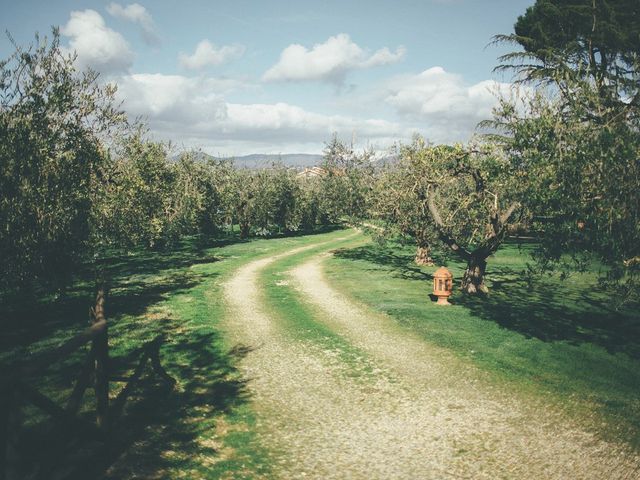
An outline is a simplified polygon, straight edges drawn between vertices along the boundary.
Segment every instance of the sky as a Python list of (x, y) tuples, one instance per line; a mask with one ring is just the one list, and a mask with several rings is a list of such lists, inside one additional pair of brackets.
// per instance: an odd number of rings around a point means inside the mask
[[(515, 21), (535, 0), (273, 0), (197, 1), (139, 0), (134, 3), (90, 0), (14, 1), (0, 0), (0, 26), (22, 46), (34, 42), (35, 33), (50, 36), (52, 25), (60, 28), (62, 46), (70, 52), (76, 51), (78, 68), (90, 67), (100, 73), (99, 81), (118, 84), (117, 98), (130, 116), (143, 118), (153, 139), (168, 141), (184, 149), (197, 148), (213, 155), (237, 156), (255, 153), (320, 153), (334, 134), (363, 148), (383, 150), (418, 133), (433, 143), (465, 142), (471, 138), (478, 122), (489, 117), (499, 95), (510, 95), (511, 76), (493, 73), (498, 57), (514, 47), (490, 45), (493, 35), (512, 32)], [(0, 38), (0, 58), (7, 58), (14, 49), (6, 34)]]

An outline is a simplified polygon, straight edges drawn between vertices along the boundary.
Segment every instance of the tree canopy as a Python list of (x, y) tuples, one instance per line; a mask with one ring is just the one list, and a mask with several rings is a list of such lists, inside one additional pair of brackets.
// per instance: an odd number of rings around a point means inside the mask
[(497, 69), (515, 69), (525, 81), (553, 82), (568, 93), (567, 80), (589, 80), (595, 85), (601, 98), (615, 101), (640, 102), (640, 77), (638, 67), (640, 60), (640, 4), (635, 0), (539, 0), (518, 18), (514, 26), (514, 33), (494, 37), (499, 42), (509, 42), (522, 47), (523, 51), (512, 52), (499, 58), (502, 63)]
[(640, 181), (640, 5), (637, 1), (579, 0), (538, 0), (514, 25), (515, 34), (500, 37), (520, 45), (525, 50), (504, 56), (502, 67), (514, 68), (522, 74), (522, 81), (549, 83), (553, 86), (522, 99), (523, 105), (503, 100), (490, 125), (503, 133), (503, 137), (493, 136), (513, 161), (522, 165), (528, 173), (523, 199), (526, 207), (533, 215), (534, 227), (543, 234), (539, 259), (544, 263), (560, 261), (566, 253), (577, 259), (593, 252), (610, 268), (609, 277), (625, 280), (632, 291), (640, 270), (640, 197), (638, 193)]
[(0, 249), (3, 255), (3, 273), (0, 277), (0, 286), (19, 285), (35, 278), (57, 282), (70, 273), (72, 265), (76, 264), (90, 237), (91, 198), (94, 185), (106, 160), (103, 139), (124, 121), (124, 116), (116, 107), (113, 88), (99, 86), (95, 72), (76, 72), (73, 58), (62, 53), (55, 30), (52, 40), (36, 38), (36, 44), (27, 49), (17, 46), (13, 56), (0, 63), (0, 193)]

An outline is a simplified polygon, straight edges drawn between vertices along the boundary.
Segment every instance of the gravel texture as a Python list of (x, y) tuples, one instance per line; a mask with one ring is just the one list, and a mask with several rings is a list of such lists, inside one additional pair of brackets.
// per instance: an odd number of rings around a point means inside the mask
[(362, 479), (435, 479), (458, 478), (481, 479), (635, 479), (640, 478), (640, 458), (624, 446), (604, 441), (573, 423), (553, 408), (492, 383), (479, 371), (443, 350), (394, 327), (392, 320), (353, 301), (329, 286), (321, 270), (322, 255), (292, 270), (289, 282), (318, 313), (316, 317), (364, 353), (346, 365), (342, 353), (309, 341), (291, 339), (277, 317), (265, 308), (259, 277), (261, 270), (279, 259), (320, 245), (316, 244), (246, 264), (224, 285), (229, 314), (225, 325), (232, 339), (258, 348), (249, 353), (242, 364), (259, 418), (257, 428), (263, 444), (271, 451), (275, 478)]

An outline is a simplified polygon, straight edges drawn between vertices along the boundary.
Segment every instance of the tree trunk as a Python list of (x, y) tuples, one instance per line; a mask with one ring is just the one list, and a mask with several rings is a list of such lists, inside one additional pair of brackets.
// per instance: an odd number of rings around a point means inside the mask
[[(96, 397), (97, 424), (99, 428), (106, 429), (108, 424), (109, 393), (108, 364), (108, 339), (107, 328), (92, 341), (92, 346), (95, 369), (95, 380), (94, 389)], [(105, 300), (105, 286), (100, 286), (98, 292), (94, 309), (93, 323), (105, 322), (104, 304)]]
[(415, 258), (414, 260), (417, 265), (422, 266), (433, 266), (434, 263), (430, 255), (430, 248), (428, 245), (424, 246), (418, 245), (416, 252)]
[(462, 291), (469, 294), (488, 294), (488, 289), (484, 282), (484, 276), (487, 264), (485, 256), (476, 255), (472, 254), (468, 261), (466, 270), (462, 280)]
[(240, 237), (241, 239), (245, 239), (249, 237), (250, 229), (250, 227), (249, 223), (241, 222), (239, 223), (240, 227)]

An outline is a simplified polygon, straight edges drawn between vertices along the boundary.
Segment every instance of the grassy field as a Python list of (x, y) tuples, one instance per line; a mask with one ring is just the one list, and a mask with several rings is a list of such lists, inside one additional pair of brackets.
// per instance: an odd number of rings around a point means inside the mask
[[(640, 445), (640, 313), (631, 306), (618, 310), (607, 301), (607, 292), (601, 291), (594, 272), (569, 275), (569, 279), (561, 280), (559, 275), (529, 276), (525, 273), (529, 246), (506, 245), (489, 261), (488, 276), (491, 293), (487, 298), (475, 298), (456, 293), (452, 297), (453, 306), (443, 308), (435, 305), (428, 296), (432, 291), (431, 274), (437, 267), (417, 267), (413, 262), (414, 248), (391, 243), (384, 246), (372, 243), (353, 249), (340, 250), (328, 263), (328, 274), (331, 282), (361, 302), (388, 314), (401, 326), (420, 335), (427, 341), (446, 348), (492, 374), (497, 381), (506, 381), (535, 395), (544, 395), (591, 424), (593, 428), (615, 438), (623, 438), (636, 446)], [(435, 255), (439, 264), (447, 264), (456, 279), (461, 279), (464, 265)]]
[[(162, 364), (178, 382), (176, 390), (170, 392), (148, 374), (127, 403), (123, 418), (114, 432), (116, 448), (97, 462), (91, 452), (79, 452), (72, 459), (80, 468), (76, 478), (92, 478), (112, 464), (107, 478), (123, 478), (135, 472), (148, 476), (159, 475), (165, 478), (241, 478), (267, 474), (268, 468), (262, 447), (255, 442), (252, 427), (255, 420), (248, 404), (243, 381), (235, 368), (244, 351), (226, 342), (218, 328), (225, 312), (220, 287), (225, 278), (242, 264), (261, 256), (273, 254), (310, 243), (343, 235), (341, 231), (321, 235), (241, 242), (217, 241), (209, 243), (187, 242), (170, 252), (130, 255), (112, 260), (110, 265), (111, 289), (106, 305), (109, 328), (110, 356), (123, 358), (160, 333), (165, 333), (167, 340), (161, 351)], [(89, 282), (79, 281), (62, 298), (46, 297), (39, 302), (18, 306), (3, 305), (0, 341), (0, 365), (7, 366), (56, 345), (80, 331), (87, 324), (89, 308), (93, 301), (93, 287)], [(66, 361), (55, 365), (31, 381), (43, 392), (63, 405), (79, 372), (84, 352), (80, 352)], [(31, 455), (37, 456), (51, 439), (39, 435), (48, 425), (35, 408), (25, 408), (24, 415), (25, 424), (34, 430), (27, 440)], [(82, 414), (89, 417), (95, 407), (88, 392)], [(112, 397), (123, 385), (112, 383)], [(78, 449), (78, 445), (69, 442), (68, 450)]]
[[(430, 300), (432, 268), (413, 265), (413, 249), (396, 244), (377, 245), (361, 235), (349, 240), (325, 263), (331, 283), (357, 300), (387, 314), (402, 327), (421, 336), (425, 341), (448, 349), (489, 374), (494, 381), (510, 385), (532, 395), (543, 395), (598, 432), (640, 447), (640, 313), (630, 307), (620, 310), (607, 303), (606, 293), (600, 290), (594, 273), (575, 274), (563, 281), (556, 275), (532, 277), (522, 274), (528, 260), (527, 249), (508, 244), (490, 260), (488, 278), (492, 293), (486, 298), (472, 298), (454, 294), (451, 307), (439, 308)], [(132, 396), (116, 429), (117, 445), (97, 462), (87, 446), (69, 443), (67, 448), (79, 451), (74, 460), (81, 468), (76, 478), (92, 478), (107, 469), (107, 478), (156, 475), (167, 478), (251, 478), (269, 475), (268, 445), (257, 444), (254, 415), (237, 364), (246, 351), (227, 342), (219, 327), (226, 311), (220, 286), (237, 268), (251, 260), (321, 241), (335, 242), (346, 234), (343, 230), (319, 235), (248, 241), (187, 242), (170, 252), (132, 255), (114, 259), (109, 269), (113, 284), (107, 303), (112, 357), (123, 358), (161, 332), (168, 338), (161, 350), (162, 364), (179, 383), (171, 392), (148, 373)], [(6, 366), (59, 343), (85, 327), (93, 293), (91, 284), (79, 280), (62, 298), (49, 297), (25, 306), (1, 307), (0, 363)], [(260, 275), (268, 308), (289, 319), (291, 339), (307, 341), (339, 351), (346, 365), (363, 354), (341, 337), (314, 320), (312, 310), (283, 282), (284, 272), (318, 253), (325, 247), (316, 247), (273, 263)], [(62, 403), (71, 390), (82, 357), (80, 353), (30, 381), (43, 392)], [(45, 425), (35, 409), (24, 409), (24, 422), (39, 434)], [(35, 455), (51, 441), (45, 436), (34, 435), (29, 445)], [(446, 263), (459, 280), (463, 265), (439, 257), (439, 264)], [(89, 400), (82, 413), (88, 416), (93, 406)], [(112, 382), (112, 395), (123, 386)]]

